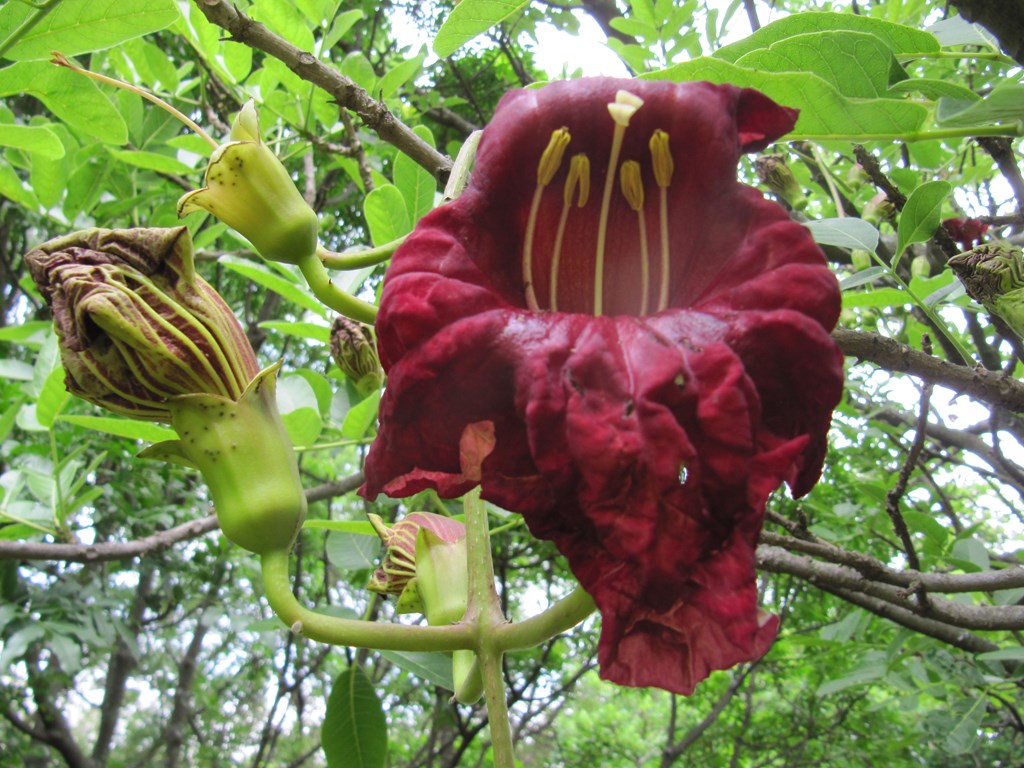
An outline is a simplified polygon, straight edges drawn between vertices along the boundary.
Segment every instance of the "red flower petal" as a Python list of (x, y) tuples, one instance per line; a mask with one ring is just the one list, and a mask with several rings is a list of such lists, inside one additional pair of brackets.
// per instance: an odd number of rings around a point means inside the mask
[[(604, 616), (599, 652), (603, 676), (630, 685), (655, 685), (687, 694), (708, 672), (760, 656), (770, 646), (778, 623), (758, 611), (753, 557), (766, 499), (785, 479), (796, 494), (808, 491), (820, 473), (831, 412), (842, 392), (842, 357), (828, 334), (839, 313), (839, 287), (807, 231), (755, 190), (734, 181), (740, 152), (765, 145), (793, 126), (796, 115), (756, 92), (723, 86), (596, 79), (557, 84), (506, 96), (484, 136), (471, 184), (462, 197), (426, 217), (394, 257), (386, 278), (377, 329), (388, 384), (381, 406), (381, 431), (367, 458), (365, 494), (403, 496), (432, 486), (445, 496), (459, 496), (480, 481), (484, 498), (523, 514), (533, 534), (554, 541)], [(567, 175), (566, 162), (538, 192), (537, 167), (552, 135), (564, 127), (571, 137), (567, 153), (584, 152), (590, 160), (591, 200), (566, 218), (557, 291), (550, 291)], [(621, 136), (621, 158), (639, 164), (645, 201), (638, 212), (619, 197), (601, 211), (615, 129), (607, 107), (621, 88), (644, 100)], [(660, 252), (662, 231), (668, 231), (669, 266), (666, 275), (655, 258), (648, 263), (649, 283), (667, 282), (666, 310), (639, 314), (645, 294), (657, 293), (640, 278), (645, 226), (651, 252)], [(479, 421), (493, 425), (494, 449), (471, 471), (459, 449), (464, 428)], [(675, 168), (666, 192), (664, 221), (648, 140), (657, 130), (666, 132)], [(532, 311), (524, 291), (523, 259), (532, 249), (533, 287), (541, 308), (556, 300), (560, 311)], [(600, 218), (605, 219), (603, 312), (594, 317)]]

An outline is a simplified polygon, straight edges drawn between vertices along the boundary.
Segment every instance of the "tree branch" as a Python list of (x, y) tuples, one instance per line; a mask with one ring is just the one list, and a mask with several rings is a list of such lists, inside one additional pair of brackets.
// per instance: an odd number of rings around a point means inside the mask
[(977, 400), (1018, 412), (1024, 411), (1024, 384), (1002, 373), (959, 365), (927, 355), (892, 339), (873, 334), (844, 329), (836, 329), (832, 335), (846, 355), (874, 363), (891, 372), (898, 373), (907, 373), (934, 384), (945, 386), (959, 393), (967, 395)]
[[(771, 572), (792, 574), (834, 594), (836, 589), (867, 596), (889, 604), (898, 609), (897, 616), (907, 614), (945, 628), (952, 636), (957, 635), (956, 628), (988, 631), (1024, 629), (1024, 606), (990, 606), (959, 603), (943, 598), (932, 598), (926, 605), (910, 600), (915, 584), (903, 589), (868, 579), (854, 568), (815, 560), (801, 555), (795, 555), (775, 546), (763, 544), (757, 550), (758, 567)], [(901, 619), (900, 623), (911, 626)]]
[(311, 53), (302, 50), (239, 11), (227, 0), (194, 0), (195, 4), (209, 21), (230, 33), (230, 40), (262, 51), (279, 60), (301, 78), (321, 88), (331, 95), (340, 107), (351, 110), (385, 141), (395, 146), (435, 176), (443, 187), (453, 162), (423, 140), (409, 127), (394, 116), (383, 102), (378, 101), (349, 78), (319, 60)]
[[(48, 560), (72, 562), (94, 563), (128, 559), (162, 551), (181, 541), (197, 538), (218, 528), (216, 515), (209, 515), (137, 540), (89, 545), (81, 544), (65, 544), (30, 541), (0, 541), (0, 560)], [(350, 476), (306, 490), (307, 503), (312, 503), (345, 494), (359, 487), (363, 481), (362, 473), (358, 472)]]

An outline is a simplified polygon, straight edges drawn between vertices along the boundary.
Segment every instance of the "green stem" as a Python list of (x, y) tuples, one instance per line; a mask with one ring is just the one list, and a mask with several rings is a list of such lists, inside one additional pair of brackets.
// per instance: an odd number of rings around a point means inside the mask
[(376, 320), (377, 307), (352, 296), (332, 283), (327, 270), (315, 251), (300, 259), (298, 265), (311, 290), (318, 300), (334, 311), (353, 319), (372, 325)]
[(1005, 136), (1014, 137), (1022, 135), (1022, 128), (1018, 126), (1004, 126), (990, 125), (969, 127), (895, 133), (826, 134), (802, 134), (797, 132), (787, 135), (786, 141), (846, 141), (860, 143), (868, 141), (903, 141), (907, 142), (983, 136)]
[(486, 506), (480, 497), (480, 490), (479, 486), (465, 495), (464, 502), (468, 564), (469, 602), (464, 622), (476, 628), (476, 653), (483, 681), (491, 737), (494, 768), (515, 768), (515, 758), (502, 669), (503, 650), (497, 641), (499, 628), (506, 623), (494, 585), (494, 576)]
[(965, 364), (970, 364), (974, 359), (970, 352), (949, 331), (945, 322), (933, 309), (925, 304), (899, 275), (895, 269), (900, 260), (902, 253), (895, 256), (891, 265), (886, 263), (877, 253), (872, 252), (872, 256), (877, 263), (887, 268), (889, 275), (921, 310), (934, 324), (936, 329), (945, 337), (961, 356)]
[(406, 238), (404, 236), (377, 247), (357, 251), (333, 252), (318, 244), (317, 253), (322, 264), (328, 269), (347, 271), (375, 266), (389, 259)]
[(475, 628), (464, 623), (443, 627), (414, 626), (348, 619), (312, 611), (300, 605), (292, 591), (289, 570), (289, 550), (277, 550), (261, 554), (261, 566), (266, 597), (275, 613), (296, 633), (317, 641), (334, 645), (391, 650), (420, 651), (449, 651), (473, 648)]
[(495, 643), (504, 651), (519, 650), (533, 647), (573, 627), (591, 615), (596, 608), (593, 598), (579, 586), (573, 592), (541, 613), (521, 622), (501, 625), (495, 630)]

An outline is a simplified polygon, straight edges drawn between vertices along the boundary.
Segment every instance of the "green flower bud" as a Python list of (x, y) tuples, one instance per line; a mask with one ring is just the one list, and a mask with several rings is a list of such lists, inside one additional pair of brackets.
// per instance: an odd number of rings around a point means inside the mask
[(871, 253), (866, 250), (860, 249), (851, 249), (851, 263), (855, 272), (860, 272), (870, 267), (872, 263)]
[[(371, 591), (399, 596), (395, 607), (398, 613), (423, 613), (431, 626), (445, 626), (462, 620), (468, 606), (468, 568), (465, 527), (462, 523), (443, 516), (425, 512), (413, 512), (392, 526), (388, 526), (375, 514), (368, 515), (371, 523), (385, 545), (386, 551), (382, 564), (373, 574), (368, 587)], [(479, 699), (483, 692), (483, 682), (475, 654), (469, 650), (455, 650), (453, 654), (453, 676), (456, 700), (469, 705)]]
[(48, 241), (24, 256), (36, 284), (52, 310), (69, 392), (109, 410), (137, 419), (171, 422), (168, 400), (183, 394), (204, 393), (237, 400), (258, 372), (256, 357), (235, 315), (208, 283), (195, 273), (191, 238), (186, 227), (119, 230), (90, 229)]
[(1024, 336), (1024, 252), (1021, 248), (998, 242), (980, 246), (950, 258), (948, 263), (971, 297), (983, 305), (991, 312), (1000, 317), (1019, 335)]
[(292, 445), (276, 404), (276, 376), (280, 363), (260, 372), (238, 400), (207, 394), (182, 395), (168, 401), (174, 427), (181, 439), (156, 444), (139, 454), (144, 458), (161, 459), (200, 469), (208, 486), (222, 532), (232, 542), (256, 554), (290, 548), (306, 514), (306, 501)]
[(381, 566), (373, 572), (368, 588), (372, 591), (398, 596), (397, 609), (399, 613), (423, 613), (431, 625), (446, 625), (459, 621), (465, 613), (468, 597), (468, 572), (464, 524), (453, 519), (427, 512), (413, 512), (392, 526), (388, 527), (378, 515), (368, 515), (371, 523), (385, 545), (386, 551)]
[(846, 182), (855, 190), (859, 189), (871, 179), (860, 163), (853, 163), (846, 175)]
[(178, 200), (178, 216), (182, 217), (197, 210), (205, 210), (233, 228), (246, 237), (263, 257), (269, 260), (295, 264), (314, 253), (317, 246), (318, 219), (316, 215), (300, 194), (287, 170), (271, 149), (261, 141), (254, 101), (250, 100), (243, 107), (233, 124), (228, 142), (219, 146), (213, 153), (205, 174), (203, 188), (186, 193)]
[(293, 449), (274, 400), (276, 366), (260, 373), (253, 350), (234, 314), (210, 285), (195, 273), (191, 238), (185, 226), (170, 229), (88, 230), (47, 242), (25, 256), (33, 278), (53, 311), (67, 387), (72, 393), (114, 412), (138, 419), (170, 422), (181, 439), (160, 443), (142, 451), (142, 457), (164, 459), (199, 469), (208, 485), (222, 530), (231, 541), (257, 553), (290, 547), (305, 514), (306, 504)]
[(384, 381), (384, 373), (377, 353), (373, 330), (370, 326), (343, 316), (338, 316), (332, 325), (330, 336), (330, 350), (333, 360), (361, 394), (366, 395), (381, 388)]
[(765, 185), (777, 196), (782, 199), (794, 210), (804, 210), (809, 202), (793, 172), (789, 169), (784, 156), (775, 154), (761, 155), (755, 162), (755, 169), (761, 182)]
[(923, 254), (919, 254), (912, 259), (911, 266), (911, 276), (915, 278), (926, 278), (931, 276), (931, 265), (927, 256)]
[(892, 220), (896, 214), (896, 208), (884, 192), (878, 192), (862, 209), (861, 218), (876, 226), (883, 220)]

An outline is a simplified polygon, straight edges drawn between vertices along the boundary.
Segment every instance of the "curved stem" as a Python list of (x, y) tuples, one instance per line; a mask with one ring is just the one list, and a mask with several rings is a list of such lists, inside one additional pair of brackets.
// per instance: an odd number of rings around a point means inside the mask
[(448, 651), (474, 648), (475, 628), (464, 623), (443, 627), (413, 626), (347, 619), (310, 610), (300, 605), (292, 591), (289, 570), (290, 550), (275, 550), (261, 555), (261, 566), (266, 597), (275, 613), (296, 633), (317, 641), (336, 645), (389, 650), (422, 651)]
[(519, 650), (533, 647), (573, 627), (591, 615), (597, 609), (593, 599), (582, 587), (577, 587), (573, 592), (541, 613), (524, 621), (500, 626), (495, 630), (495, 641), (498, 647), (504, 651)]
[(324, 268), (338, 270), (355, 270), (375, 266), (389, 259), (406, 238), (405, 236), (379, 246), (358, 251), (333, 252), (318, 244), (317, 254)]
[(373, 305), (356, 298), (333, 284), (318, 254), (314, 252), (299, 260), (298, 265), (311, 290), (318, 300), (334, 311), (353, 319), (372, 325), (376, 318), (377, 308)]

